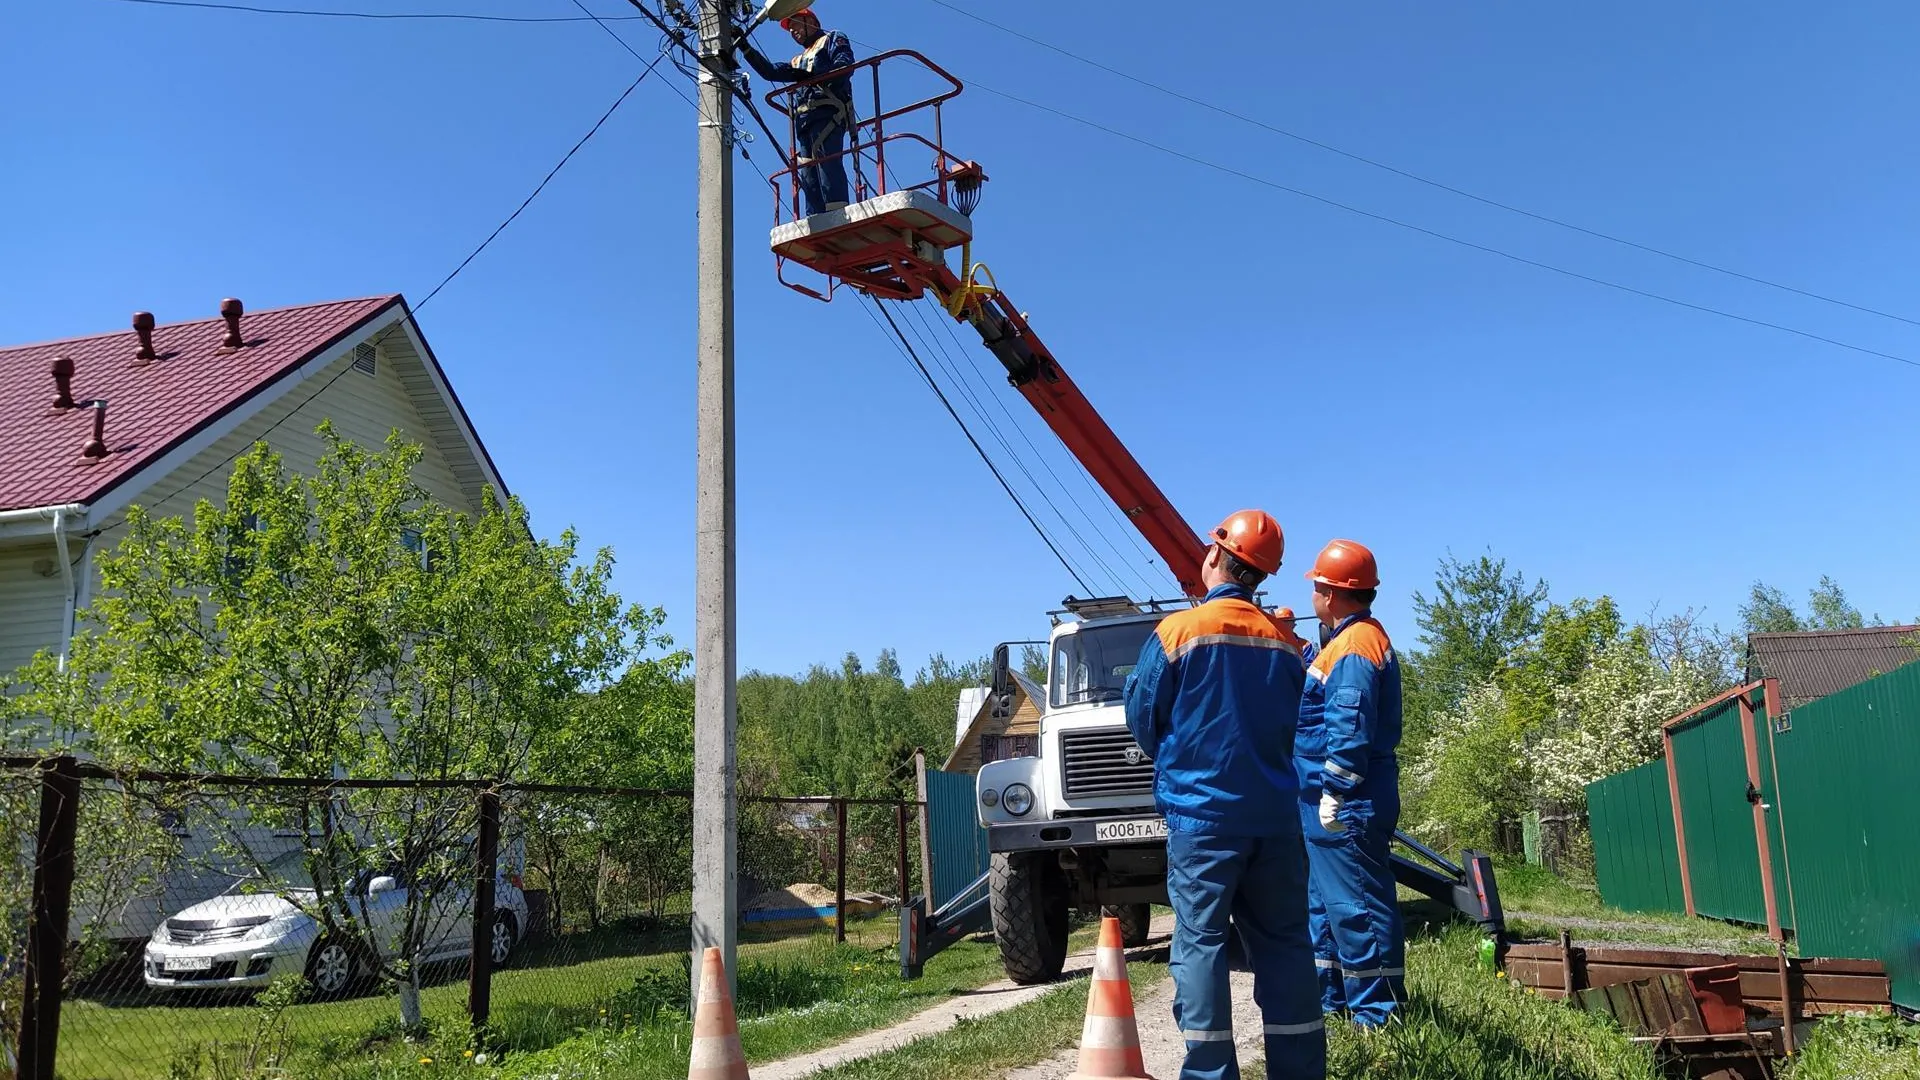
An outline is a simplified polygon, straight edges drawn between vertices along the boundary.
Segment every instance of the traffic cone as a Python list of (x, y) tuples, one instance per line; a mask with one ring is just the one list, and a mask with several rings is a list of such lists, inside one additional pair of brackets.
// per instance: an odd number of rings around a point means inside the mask
[(1077, 1067), (1070, 1080), (1102, 1080), (1106, 1078), (1152, 1079), (1145, 1069), (1126, 966), (1122, 932), (1118, 918), (1103, 917)]
[(749, 1072), (739, 1036), (737, 1019), (730, 993), (728, 979), (720, 948), (708, 947), (704, 953), (699, 997), (692, 1032), (689, 1080), (749, 1080)]

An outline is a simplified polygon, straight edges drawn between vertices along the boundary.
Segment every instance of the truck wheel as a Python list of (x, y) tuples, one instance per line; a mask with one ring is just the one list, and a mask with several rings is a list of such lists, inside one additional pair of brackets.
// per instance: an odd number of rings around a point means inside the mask
[(991, 907), (994, 930), (1007, 976), (1017, 984), (1028, 985), (1052, 981), (1060, 975), (1067, 951), (1068, 917), (1064, 879), (1052, 855), (1044, 852), (1017, 852), (993, 855), (990, 887)]
[(1151, 905), (1141, 903), (1102, 907), (1103, 915), (1119, 919), (1123, 943), (1128, 948), (1135, 948), (1146, 944), (1150, 933), (1151, 915)]

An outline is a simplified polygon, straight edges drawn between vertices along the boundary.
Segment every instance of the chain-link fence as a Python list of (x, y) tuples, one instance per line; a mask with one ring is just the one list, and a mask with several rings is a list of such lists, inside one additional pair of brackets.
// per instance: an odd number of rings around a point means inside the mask
[[(424, 1046), (540, 1050), (590, 1030), (648, 1024), (686, 1009), (692, 845), (689, 793), (459, 782), (332, 781), (114, 773), (69, 759), (0, 761), (0, 836), (20, 854), (0, 885), (0, 1075), (73, 1079), (162, 1077), (172, 1080), (280, 1075), (363, 1077), (382, 1055)], [(742, 952), (770, 970), (817, 961), (821, 951), (891, 953), (898, 941), (897, 902), (916, 888), (918, 862), (907, 857), (918, 804), (877, 800), (741, 798), (737, 833)]]

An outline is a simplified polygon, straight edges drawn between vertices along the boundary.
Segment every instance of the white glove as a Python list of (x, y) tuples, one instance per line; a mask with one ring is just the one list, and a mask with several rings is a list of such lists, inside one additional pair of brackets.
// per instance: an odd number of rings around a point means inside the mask
[(1331, 833), (1339, 833), (1345, 831), (1347, 825), (1337, 819), (1336, 814), (1342, 801), (1330, 791), (1323, 791), (1319, 805), (1319, 819), (1323, 829)]

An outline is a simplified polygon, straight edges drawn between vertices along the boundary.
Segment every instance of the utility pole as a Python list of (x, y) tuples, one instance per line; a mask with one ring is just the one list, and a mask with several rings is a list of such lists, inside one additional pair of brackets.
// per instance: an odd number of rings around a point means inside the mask
[(704, 949), (720, 947), (730, 982), (734, 979), (738, 913), (737, 897), (735, 524), (732, 244), (731, 84), (713, 71), (731, 72), (732, 0), (700, 0), (701, 54), (697, 227), (698, 265), (697, 482), (695, 594), (695, 767), (693, 813), (692, 1003), (698, 1006)]

